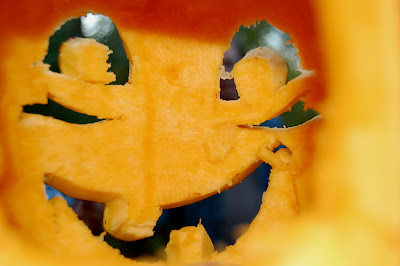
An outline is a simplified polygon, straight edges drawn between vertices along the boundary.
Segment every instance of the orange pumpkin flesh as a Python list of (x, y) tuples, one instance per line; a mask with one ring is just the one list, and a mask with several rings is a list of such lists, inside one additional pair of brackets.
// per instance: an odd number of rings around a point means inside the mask
[[(318, 2), (315, 8), (307, 1), (251, 1), (201, 1), (197, 3), (177, 1), (84, 1), (42, 1), (5, 1), (0, 26), (4, 41), (0, 44), (2, 56), (0, 100), (0, 150), (1, 196), (0, 228), (3, 238), (0, 261), (7, 265), (141, 264), (125, 259), (91, 234), (61, 199), (46, 201), (43, 192), (43, 174), (49, 183), (73, 196), (106, 202), (106, 228), (114, 234), (127, 239), (142, 237), (152, 233), (152, 227), (159, 214), (159, 206), (164, 208), (191, 202), (233, 185), (262, 160), (270, 162), (273, 167), (270, 186), (264, 197), (260, 212), (246, 234), (224, 252), (211, 254), (209, 258), (193, 258), (193, 262), (210, 260), (223, 264), (258, 265), (262, 263), (293, 265), (343, 265), (357, 262), (388, 265), (398, 262), (398, 217), (393, 211), (400, 204), (395, 192), (398, 185), (398, 169), (392, 165), (398, 153), (389, 147), (399, 147), (396, 135), (400, 128), (395, 117), (399, 83), (396, 75), (387, 76), (378, 63), (386, 62), (394, 74), (398, 70), (397, 57), (379, 56), (382, 51), (398, 51), (389, 44), (398, 44), (396, 5), (388, 1), (363, 6), (358, 0), (349, 4), (345, 1)], [(83, 80), (49, 72), (42, 63), (49, 37), (57, 26), (69, 17), (82, 15), (90, 10), (110, 16), (119, 29), (133, 66), (129, 83), (124, 86), (108, 86), (97, 83), (98, 79)], [(235, 68), (234, 73), (239, 77), (238, 88), (242, 87), (244, 99), (233, 103), (221, 102), (218, 98), (219, 67), (231, 37), (241, 24), (248, 24), (264, 18), (289, 34), (299, 50), (303, 68), (316, 71), (316, 77), (305, 77), (283, 87), (290, 97), (280, 94), (282, 101), (269, 110), (263, 105), (265, 97), (255, 97), (248, 84), (275, 84), (269, 79), (246, 80), (243, 76), (271, 69), (272, 64), (262, 56), (245, 58)], [(318, 119), (288, 131), (244, 126), (258, 123), (263, 119), (280, 113), (309, 88), (314, 88), (306, 103), (320, 106), (325, 76), (329, 77), (329, 96), (323, 110), (326, 119), (316, 140), (313, 135)], [(33, 115), (21, 114), (23, 105), (46, 102), (49, 97), (73, 109), (108, 120), (93, 125), (79, 126)], [(382, 99), (380, 108), (370, 121), (352, 113), (351, 105), (360, 99), (372, 105), (375, 99)], [(198, 177), (176, 186), (176, 175), (160, 180), (162, 171), (169, 173), (190, 173), (189, 177)], [(353, 53), (349, 43), (348, 32), (357, 32), (353, 37), (365, 43), (360, 53)], [(249, 107), (249, 114), (238, 111), (246, 104), (246, 92), (248, 97), (260, 103)], [(382, 93), (361, 97), (366, 88), (377, 93), (376, 84), (385, 84)], [(276, 154), (271, 154), (272, 147), (281, 142), (289, 148)], [(363, 64), (360, 57), (369, 54), (376, 64)], [(368, 157), (359, 148), (375, 141), (386, 145), (368, 145)], [(314, 143), (317, 149), (315, 164), (310, 168)], [(365, 165), (374, 165), (373, 174), (362, 170)], [(131, 196), (131, 189), (140, 184), (142, 190)], [(361, 33), (371, 32), (373, 37), (366, 42)], [(379, 172), (384, 177), (384, 186), (376, 182)], [(134, 183), (120, 177), (135, 174)], [(378, 75), (365, 75), (367, 65)], [(374, 156), (383, 150), (391, 159)], [(356, 31), (366, 25), (377, 25), (365, 31)], [(178, 256), (176, 263), (185, 263), (187, 258)], [(195, 90), (202, 91), (201, 98), (193, 97)], [(377, 122), (385, 111), (387, 116), (381, 124)], [(336, 28), (348, 28), (343, 36)], [(344, 119), (344, 127), (337, 127), (339, 119)], [(269, 86), (275, 95), (282, 90)], [(212, 116), (218, 112), (226, 112), (223, 117)], [(376, 11), (379, 24), (372, 23)], [(198, 231), (183, 229), (191, 234), (197, 235)], [(340, 106), (342, 112), (335, 113), (335, 106)], [(326, 73), (322, 59), (331, 71)], [(128, 208), (128, 201), (139, 204)], [(198, 168), (203, 174), (192, 174)], [(187, 196), (189, 190), (199, 193)], [(377, 77), (368, 84), (369, 76)], [(89, 177), (95, 169), (95, 179)], [(322, 53), (321, 47), (326, 48), (327, 54)], [(175, 126), (180, 121), (185, 127)], [(78, 239), (85, 239), (78, 246)], [(317, 25), (322, 29), (319, 35)]]
[(195, 261), (200, 262), (207, 260), (210, 255), (214, 252), (214, 247), (207, 233), (201, 223), (197, 227), (191, 226), (185, 227), (180, 230), (173, 230), (170, 235), (170, 240), (166, 248), (167, 262), (172, 265), (181, 264), (187, 264), (191, 263)]
[[(123, 32), (130, 54), (133, 59), (130, 82), (123, 86), (102, 85), (108, 80), (101, 80), (101, 69), (105, 77), (114, 75), (106, 72), (107, 51), (104, 46), (79, 39), (70, 40), (61, 48), (60, 59), (61, 74), (49, 72), (43, 64), (32, 66), (38, 86), (32, 90), (42, 90), (44, 99), (47, 93), (51, 99), (74, 110), (108, 119), (91, 125), (72, 125), (39, 115), (21, 114), (18, 126), (19, 138), (25, 140), (20, 148), (29, 156), (36, 154), (28, 169), (40, 176), (45, 176), (45, 182), (74, 197), (106, 203), (104, 226), (107, 231), (117, 237), (127, 240), (133, 240), (151, 236), (162, 207), (179, 206), (213, 194), (241, 181), (250, 170), (261, 163), (258, 154), (263, 147), (273, 149), (282, 142), (274, 134), (276, 130), (259, 130), (238, 126), (258, 124), (283, 112), (309, 89), (305, 80), (311, 76), (307, 72), (285, 85), (287, 70), (286, 63), (278, 54), (267, 48), (262, 48), (249, 52), (235, 67), (232, 74), (236, 81), (240, 100), (227, 102), (219, 99), (219, 68), (224, 47), (177, 39)], [(210, 61), (210, 57), (215, 59), (203, 67), (193, 68), (197, 61)], [(103, 58), (103, 63), (92, 64), (94, 58)], [(93, 57), (87, 57), (88, 51), (97, 51)], [(197, 76), (205, 77), (196, 81)], [(191, 47), (185, 51), (182, 47)]]

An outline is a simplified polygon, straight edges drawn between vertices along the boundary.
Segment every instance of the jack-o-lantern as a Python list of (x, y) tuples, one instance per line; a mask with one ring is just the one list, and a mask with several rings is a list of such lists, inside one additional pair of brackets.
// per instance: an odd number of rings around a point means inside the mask
[[(89, 231), (61, 198), (47, 200), (43, 191), (43, 181), (70, 196), (105, 203), (104, 228), (108, 233), (125, 240), (134, 240), (150, 236), (163, 209), (192, 203), (236, 185), (263, 161), (269, 163), (273, 169), (260, 211), (248, 230), (231, 248), (217, 254), (202, 225), (173, 231), (166, 250), (169, 264), (186, 264), (211, 261), (218, 264), (284, 264), (303, 265), (371, 263), (397, 263), (399, 215), (392, 212), (398, 209), (398, 168), (395, 161), (399, 146), (396, 135), (400, 130), (398, 115), (398, 23), (397, 3), (389, 1), (361, 5), (360, 1), (352, 2), (292, 1), (155, 1), (60, 1), (44, 0), (15, 2), (6, 1), (2, 10), (2, 20), (0, 112), (1, 231), (3, 236), (0, 261), (10, 265), (98, 264), (102, 265), (137, 264), (142, 263), (126, 259)], [(264, 19), (288, 33), (299, 51), (303, 73), (286, 84), (287, 65), (276, 52), (264, 47), (252, 50), (236, 64), (232, 72), (240, 98), (234, 101), (222, 101), (219, 96), (222, 59), (233, 35), (242, 24), (247, 25)], [(116, 79), (107, 62), (110, 48), (90, 39), (75, 38), (67, 41), (60, 48), (59, 62), (61, 73), (53, 73), (43, 61), (49, 36), (68, 18), (84, 15), (88, 12), (96, 12), (109, 16), (118, 28), (130, 63), (129, 80), (125, 85), (107, 85)], [(36, 114), (24, 114), (23, 106), (45, 102), (49, 99), (78, 112), (98, 117), (101, 122), (85, 125), (72, 124)], [(288, 110), (300, 98), (323, 115), (295, 128), (267, 129), (257, 125)], [(287, 147), (273, 152), (281, 143)], [(374, 105), (373, 113), (367, 108)]]

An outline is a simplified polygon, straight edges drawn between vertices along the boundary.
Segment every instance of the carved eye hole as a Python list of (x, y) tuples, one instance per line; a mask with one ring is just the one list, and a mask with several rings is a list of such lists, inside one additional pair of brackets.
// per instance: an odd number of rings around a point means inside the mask
[[(50, 37), (48, 51), (43, 62), (50, 65), (49, 69), (53, 72), (66, 74), (72, 77), (76, 77), (80, 76), (82, 80), (95, 83), (99, 83), (111, 85), (123, 85), (128, 82), (129, 74), (129, 61), (119, 33), (111, 19), (102, 15), (94, 15), (89, 13), (84, 17), (71, 19), (66, 22)], [(96, 117), (74, 111), (55, 102), (48, 98), (48, 104), (41, 104), (27, 105), (23, 107), (23, 112), (48, 116), (70, 123), (81, 124), (89, 124), (102, 121)], [(101, 73), (91, 71), (95, 65), (100, 64), (105, 66)], [(103, 46), (96, 46), (99, 51), (91, 51), (91, 45), (95, 42), (101, 43)], [(79, 64), (84, 61), (90, 61), (92, 64)], [(63, 55), (68, 55), (68, 59), (63, 59)], [(113, 52), (108, 55), (108, 49)]]
[(48, 52), (43, 62), (50, 65), (50, 70), (54, 72), (60, 73), (59, 55), (60, 49), (70, 38), (81, 38), (92, 39), (108, 47), (112, 52), (108, 57), (107, 63), (112, 64), (108, 70), (116, 75), (116, 81), (109, 84), (112, 85), (123, 85), (128, 81), (129, 75), (129, 61), (127, 57), (125, 49), (118, 31), (111, 19), (105, 16), (88, 13), (86, 16), (69, 20), (60, 27), (50, 38)]
[[(236, 87), (235, 81), (230, 74), (235, 64), (239, 62), (245, 55), (250, 50), (260, 47), (265, 46), (277, 52), (287, 63), (288, 71), (286, 83), (300, 75), (303, 71), (300, 67), (300, 61), (297, 55), (298, 51), (290, 41), (290, 35), (273, 26), (265, 21), (260, 21), (249, 27), (241, 26), (239, 30), (232, 39), (229, 49), (225, 52), (223, 62), (222, 72), (220, 82), (220, 98), (227, 101), (240, 99)], [(301, 124), (309, 120), (319, 114), (311, 109), (305, 109), (303, 101), (299, 101), (292, 108), (291, 112), (286, 112), (276, 118), (264, 122), (260, 126), (273, 127), (289, 127)]]
[(297, 50), (292, 44), (288, 43), (290, 39), (289, 35), (276, 28), (264, 20), (249, 27), (241, 26), (239, 30), (233, 38), (229, 49), (224, 53), (223, 65), (226, 75), (222, 75), (221, 80), (221, 99), (226, 100), (235, 100), (239, 99), (234, 80), (229, 74), (232, 70), (235, 64), (243, 58), (247, 52), (253, 49), (264, 46), (270, 48), (281, 55), (286, 61), (288, 68), (287, 82), (301, 74), (301, 70), (299, 66), (299, 59), (297, 56)]

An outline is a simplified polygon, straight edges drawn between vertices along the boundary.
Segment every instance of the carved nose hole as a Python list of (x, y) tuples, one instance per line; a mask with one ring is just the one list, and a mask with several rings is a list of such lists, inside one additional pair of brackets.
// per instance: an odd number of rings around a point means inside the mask
[[(128, 82), (129, 76), (129, 61), (119, 33), (111, 19), (105, 16), (88, 13), (85, 17), (71, 19), (66, 22), (50, 37), (49, 41), (48, 52), (44, 58), (43, 62), (50, 65), (50, 71), (60, 73), (59, 62), (59, 50), (61, 45), (68, 40), (75, 37), (95, 39), (98, 42), (108, 46), (113, 53), (109, 55), (108, 61), (111, 65), (108, 71), (113, 72), (116, 76), (116, 80), (108, 85), (123, 85)], [(49, 98), (47, 104), (41, 104), (27, 105), (23, 107), (23, 113), (40, 114), (46, 116), (50, 116), (56, 119), (75, 124), (89, 124), (104, 121), (97, 117), (77, 112), (65, 107)]]

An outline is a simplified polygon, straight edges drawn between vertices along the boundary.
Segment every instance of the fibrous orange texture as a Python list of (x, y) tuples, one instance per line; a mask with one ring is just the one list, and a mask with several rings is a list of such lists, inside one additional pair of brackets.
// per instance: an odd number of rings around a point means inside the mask
[[(108, 232), (121, 239), (132, 240), (152, 235), (154, 226), (163, 209), (192, 203), (235, 185), (264, 160), (273, 168), (260, 211), (248, 230), (235, 245), (220, 253), (215, 252), (203, 227), (186, 228), (172, 233), (167, 252), (169, 263), (180, 264), (211, 261), (222, 264), (276, 265), (398, 264), (399, 214), (399, 168), (396, 163), (399, 145), (397, 135), (400, 131), (398, 115), (398, 7), (396, 1), (373, 3), (337, 1), (186, 1), (55, 1), (4, 1), (0, 25), (3, 41), (0, 45), (2, 56), (0, 98), (0, 230), (3, 236), (0, 260), (10, 265), (99, 264), (141, 264), (125, 259), (99, 238), (93, 236), (62, 199), (45, 200), (43, 181), (71, 196), (106, 203), (104, 226)], [(263, 47), (250, 51), (232, 70), (240, 100), (226, 102), (219, 98), (219, 82), (223, 55), (240, 24), (248, 25), (258, 20), (266, 20), (289, 34), (299, 53), (303, 74), (286, 84), (287, 69), (284, 60), (272, 50)], [(43, 62), (50, 36), (68, 18), (81, 16), (88, 12), (100, 13), (110, 17), (118, 28), (131, 64), (129, 80), (125, 85), (106, 85), (116, 77), (108, 71), (109, 48), (92, 40), (74, 38), (61, 45), (59, 61), (61, 73), (52, 73)], [(73, 110), (105, 119), (95, 124), (77, 125), (38, 115), (23, 113), (22, 106), (46, 102), (49, 98)], [(301, 97), (323, 115), (295, 128), (283, 129), (267, 129), (256, 125), (289, 109)], [(282, 143), (286, 148), (273, 152)]]

